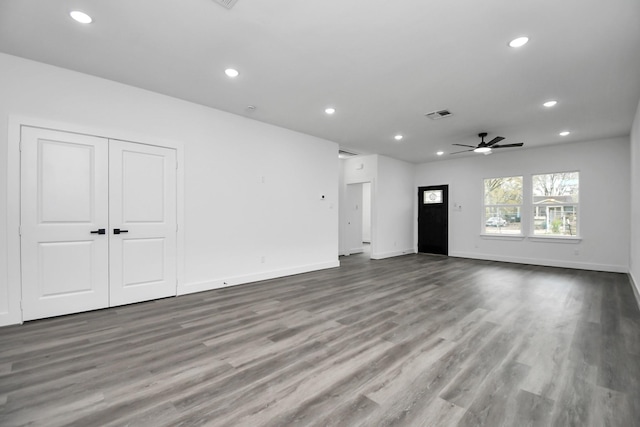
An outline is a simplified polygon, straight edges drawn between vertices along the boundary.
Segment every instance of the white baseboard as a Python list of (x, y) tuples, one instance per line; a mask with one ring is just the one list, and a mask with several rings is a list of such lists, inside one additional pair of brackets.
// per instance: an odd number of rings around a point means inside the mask
[(543, 266), (567, 268), (597, 271), (623, 273), (628, 273), (628, 267), (621, 265), (600, 264), (580, 262), (574, 262), (563, 260), (555, 260), (534, 258), (530, 258), (486, 255), (477, 253), (461, 252), (451, 252), (448, 256), (455, 257), (486, 260), (495, 261)]
[(371, 259), (379, 260), (382, 259), (411, 254), (415, 254), (416, 250), (412, 248), (411, 248), (399, 251), (395, 251), (383, 253), (372, 253), (371, 255)]
[(335, 268), (340, 266), (339, 260), (334, 261), (300, 266), (245, 275), (235, 276), (207, 281), (183, 284), (178, 286), (177, 295), (183, 295), (243, 284), (272, 279), (326, 269)]

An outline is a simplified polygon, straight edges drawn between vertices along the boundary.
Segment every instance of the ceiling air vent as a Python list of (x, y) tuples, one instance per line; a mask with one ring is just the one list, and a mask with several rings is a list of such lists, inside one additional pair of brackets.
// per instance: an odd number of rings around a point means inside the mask
[(339, 158), (346, 158), (354, 156), (355, 156), (358, 154), (342, 150), (339, 150)]
[(238, 0), (215, 0), (217, 3), (228, 9), (230, 9), (234, 6), (237, 1)]
[(453, 114), (448, 110), (438, 110), (440, 111), (436, 111), (429, 113), (425, 114), (426, 116), (427, 117), (433, 120), (435, 120), (451, 116)]

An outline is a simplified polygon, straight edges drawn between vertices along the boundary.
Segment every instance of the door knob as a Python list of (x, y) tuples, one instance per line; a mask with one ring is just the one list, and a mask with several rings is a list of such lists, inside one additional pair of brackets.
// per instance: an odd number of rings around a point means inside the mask
[(128, 230), (126, 230), (115, 228), (113, 232), (114, 232), (114, 234), (128, 233)]
[(98, 234), (102, 235), (106, 234), (106, 230), (104, 229), (97, 229), (99, 230), (90, 231), (91, 234)]

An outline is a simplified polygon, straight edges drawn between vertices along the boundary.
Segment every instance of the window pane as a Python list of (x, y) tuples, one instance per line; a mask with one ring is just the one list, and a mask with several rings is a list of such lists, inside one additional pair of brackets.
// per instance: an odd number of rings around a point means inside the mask
[(442, 196), (442, 190), (426, 190), (423, 194), (423, 203), (426, 204), (439, 204), (443, 203)]
[(484, 181), (484, 187), (485, 205), (505, 205), (522, 205), (522, 183), (523, 179), (520, 175), (519, 177), (506, 177), (486, 179)]
[(513, 177), (503, 177), (484, 179), (484, 202), (485, 206), (483, 219), (484, 223), (484, 234), (521, 234), (521, 209), (523, 194), (522, 186), (523, 182), (523, 176), (517, 176)]
[(532, 179), (533, 189), (533, 201), (534, 205), (557, 205), (563, 203), (578, 203), (579, 189), (579, 172), (562, 172), (560, 173), (555, 173), (538, 175), (534, 175)]
[(533, 205), (534, 235), (557, 236), (576, 236), (578, 228), (579, 177), (579, 172), (559, 172), (547, 174), (536, 175), (532, 176), (533, 198)]
[(520, 206), (515, 206), (511, 207), (507, 206), (486, 206), (485, 209), (484, 224), (485, 234), (521, 234), (521, 221)]
[(564, 205), (560, 206), (546, 205), (538, 205), (534, 207), (534, 235), (563, 236), (576, 236), (578, 227), (578, 205)]

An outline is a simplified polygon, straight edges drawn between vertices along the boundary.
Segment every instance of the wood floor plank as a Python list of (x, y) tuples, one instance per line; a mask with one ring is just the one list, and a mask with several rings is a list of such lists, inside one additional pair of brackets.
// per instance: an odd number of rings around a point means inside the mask
[(538, 395), (521, 390), (517, 394), (512, 425), (526, 427), (545, 427), (550, 425), (550, 418), (554, 403), (554, 400), (542, 397)]
[(0, 328), (0, 425), (5, 426), (260, 426), (613, 426), (628, 427), (640, 424), (640, 316), (628, 278), (623, 274), (564, 269), (425, 255), (413, 255), (374, 261), (354, 255), (340, 259), (342, 267), (244, 285)]
[(529, 373), (530, 367), (511, 360), (498, 367), (492, 375), (488, 377), (478, 385), (472, 401), (458, 425), (462, 427), (482, 425), (491, 426), (503, 424), (508, 425), (518, 425), (516, 418), (518, 403), (517, 399), (519, 387), (522, 381)]

